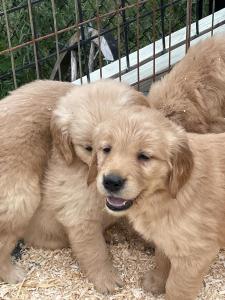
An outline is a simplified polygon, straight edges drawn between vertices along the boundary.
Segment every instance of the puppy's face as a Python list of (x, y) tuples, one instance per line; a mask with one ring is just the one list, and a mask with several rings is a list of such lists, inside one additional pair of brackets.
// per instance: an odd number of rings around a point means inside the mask
[(111, 118), (113, 114), (117, 113), (122, 107), (133, 105), (144, 106), (148, 106), (146, 99), (143, 95), (127, 85), (111, 80), (102, 80), (95, 83), (74, 88), (72, 91), (60, 100), (56, 109), (53, 113), (51, 124), (51, 130), (53, 137), (53, 142), (61, 156), (67, 163), (69, 165), (73, 162), (76, 157), (86, 164), (90, 165), (92, 154), (92, 137), (94, 130), (99, 123)]
[(93, 162), (90, 171), (93, 175), (93, 170), (96, 159), (98, 168), (97, 185), (99, 192), (106, 196), (106, 206), (110, 211), (120, 215), (126, 213), (135, 202), (138, 203), (146, 195), (150, 196), (155, 193), (163, 191), (168, 191), (173, 198), (188, 178), (192, 167), (192, 157), (183, 131), (156, 111), (145, 109), (138, 110), (132, 109), (128, 109), (113, 118), (113, 119), (101, 124), (96, 130), (95, 137), (96, 158), (93, 157)]

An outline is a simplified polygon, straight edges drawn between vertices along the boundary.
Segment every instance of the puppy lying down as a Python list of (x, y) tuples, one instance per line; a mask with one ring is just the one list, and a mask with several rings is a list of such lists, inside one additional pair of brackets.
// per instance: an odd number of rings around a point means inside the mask
[(160, 293), (166, 291), (166, 300), (193, 300), (197, 296), (204, 275), (225, 241), (225, 134), (209, 134), (201, 135), (185, 133), (183, 129), (166, 118), (158, 110), (130, 108), (122, 111), (114, 117), (101, 124), (96, 128), (94, 136), (94, 153), (88, 180), (89, 184), (97, 176), (97, 187), (99, 191), (105, 198), (105, 206), (112, 216), (127, 216), (137, 231), (141, 233), (145, 239), (154, 241), (157, 247), (157, 258), (158, 266), (157, 270), (147, 273), (143, 281), (144, 288), (155, 293)]
[(92, 135), (96, 126), (103, 121), (111, 119), (113, 115), (118, 113), (122, 107), (131, 106), (148, 106), (146, 98), (129, 86), (112, 80), (104, 80), (80, 87), (75, 89), (60, 99), (53, 114), (51, 122), (51, 128), (53, 139), (52, 155), (49, 161), (43, 185), (42, 200), (41, 205), (32, 219), (28, 230), (25, 239), (30, 245), (53, 249), (65, 247), (70, 245), (82, 269), (100, 292), (112, 291), (117, 285), (121, 285), (120, 278), (113, 268), (107, 249), (103, 235), (104, 229), (112, 223), (114, 218), (104, 211), (104, 197), (98, 193), (95, 183), (88, 187), (86, 182), (92, 155)]
[(204, 40), (189, 49), (186, 55), (164, 78), (152, 85), (149, 92), (148, 99), (151, 107), (162, 111), (164, 115), (183, 127), (190, 132), (203, 133), (212, 132), (216, 133), (225, 132), (225, 43), (225, 35), (221, 35)]

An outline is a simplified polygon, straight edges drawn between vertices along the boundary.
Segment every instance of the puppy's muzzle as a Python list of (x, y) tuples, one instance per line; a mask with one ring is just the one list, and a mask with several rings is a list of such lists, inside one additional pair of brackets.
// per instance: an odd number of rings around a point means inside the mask
[(124, 186), (126, 179), (122, 178), (122, 177), (115, 174), (110, 174), (106, 176), (104, 174), (103, 179), (103, 185), (106, 190), (111, 193), (114, 192), (119, 192)]
[(133, 203), (133, 199), (124, 199), (116, 196), (116, 193), (120, 192), (124, 187), (125, 185), (126, 179), (114, 173), (109, 173), (111, 174), (105, 175), (103, 177), (103, 182), (102, 182), (105, 189), (108, 193), (109, 194), (106, 198), (106, 207), (110, 210), (114, 212), (118, 212), (121, 211), (126, 210), (131, 207)]

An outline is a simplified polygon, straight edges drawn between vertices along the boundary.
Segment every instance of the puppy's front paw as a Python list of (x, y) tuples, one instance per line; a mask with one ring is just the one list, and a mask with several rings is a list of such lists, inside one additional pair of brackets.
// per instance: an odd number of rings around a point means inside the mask
[(26, 273), (25, 272), (21, 267), (14, 265), (10, 265), (1, 269), (0, 276), (3, 281), (11, 284), (15, 284), (23, 281), (25, 277)]
[(118, 287), (120, 287), (124, 284), (114, 268), (109, 268), (107, 269), (101, 270), (92, 277), (92, 275), (90, 279), (93, 283), (97, 291), (104, 294), (113, 292)]
[(166, 283), (164, 279), (163, 278), (162, 274), (161, 274), (155, 270), (150, 270), (152, 271), (148, 271), (142, 279), (142, 285), (145, 290), (150, 292), (153, 294), (160, 294), (165, 293), (165, 285)]

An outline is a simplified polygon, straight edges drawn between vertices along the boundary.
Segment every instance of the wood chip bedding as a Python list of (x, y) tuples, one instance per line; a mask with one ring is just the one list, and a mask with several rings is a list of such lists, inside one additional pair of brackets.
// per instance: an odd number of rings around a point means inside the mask
[[(164, 300), (163, 296), (155, 297), (149, 293), (145, 293), (141, 288), (140, 283), (140, 279), (146, 270), (154, 267), (154, 253), (153, 249), (149, 247), (136, 235), (126, 234), (125, 229), (114, 228), (109, 230), (110, 240), (109, 248), (112, 254), (113, 260), (123, 279), (125, 284), (123, 288), (119, 288), (113, 295), (102, 295), (96, 292), (92, 284), (88, 282), (84, 275), (80, 270), (76, 260), (72, 257), (70, 249), (57, 250), (55, 251), (36, 249), (23, 249), (22, 259), (17, 259), (16, 263), (23, 266), (28, 271), (27, 276), (22, 283), (15, 285), (0, 283), (0, 299), (5, 300), (11, 299), (36, 300), (72, 300), (76, 299), (99, 300), (139, 299), (144, 300)], [(225, 252), (223, 249), (219, 254), (215, 263), (213, 264), (204, 280), (204, 285), (198, 299), (205, 300), (225, 300)]]

